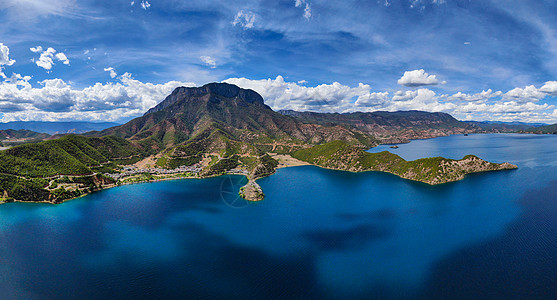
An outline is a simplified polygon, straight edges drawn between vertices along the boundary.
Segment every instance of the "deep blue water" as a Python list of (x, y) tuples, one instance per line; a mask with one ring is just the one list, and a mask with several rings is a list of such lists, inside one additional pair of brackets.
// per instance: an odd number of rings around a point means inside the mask
[(249, 204), (235, 195), (246, 180), (241, 176), (229, 176), (200, 180), (180, 180), (124, 186), (99, 192), (59, 205), (13, 203), (0, 205), (0, 298), (216, 298), (348, 298), (503, 298), (557, 298), (557, 136), (515, 135), (469, 135), (415, 141), (390, 150), (406, 159), (434, 156), (458, 158), (470, 153), (494, 162), (506, 161), (519, 165), (518, 170), (471, 175), (462, 181), (432, 187), (379, 172), (353, 173), (328, 170), (310, 166), (279, 169), (276, 174), (258, 181), (267, 195), (264, 201)]

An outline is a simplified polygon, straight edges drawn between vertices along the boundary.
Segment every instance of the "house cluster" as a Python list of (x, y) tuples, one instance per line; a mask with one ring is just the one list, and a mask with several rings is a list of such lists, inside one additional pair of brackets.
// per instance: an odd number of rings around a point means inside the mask
[(159, 175), (162, 174), (193, 173), (196, 174), (201, 171), (201, 167), (197, 165), (191, 166), (181, 166), (174, 169), (152, 168), (140, 168), (133, 166), (122, 166), (122, 173), (105, 173), (105, 175), (110, 177), (116, 180), (130, 176), (144, 173), (155, 174)]

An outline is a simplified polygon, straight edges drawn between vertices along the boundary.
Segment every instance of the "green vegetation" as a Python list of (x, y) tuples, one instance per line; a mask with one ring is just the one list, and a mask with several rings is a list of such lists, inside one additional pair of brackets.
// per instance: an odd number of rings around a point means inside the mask
[(118, 183), (124, 184), (133, 183), (135, 183), (148, 182), (153, 180), (156, 179), (154, 176), (148, 173), (143, 173), (126, 179)]
[(123, 139), (113, 137), (93, 138), (73, 135), (69, 135), (55, 140), (50, 140), (32, 144), (27, 144), (14, 147), (0, 152), (0, 173), (31, 177), (46, 177), (63, 174), (71, 175), (88, 174), (92, 174), (93, 172), (90, 167), (99, 166), (113, 159), (124, 158), (134, 155), (141, 155), (140, 149), (131, 145), (131, 143)]
[(62, 183), (76, 183), (83, 187), (95, 190), (98, 186), (98, 181), (107, 182), (112, 179), (89, 176), (97, 172), (113, 172), (116, 165), (111, 160), (121, 158), (127, 159), (132, 156), (143, 156), (141, 149), (126, 140), (111, 136), (99, 138), (94, 138), (72, 135), (68, 135), (58, 139), (17, 146), (0, 152), (0, 171), (2, 178), (2, 184), (0, 184), (0, 190), (6, 192), (10, 198), (25, 201), (48, 201), (55, 202), (75, 197), (77, 192), (72, 192), (56, 189), (56, 192), (45, 189), (49, 184), (48, 178), (60, 175), (90, 175), (70, 179), (66, 176), (64, 180), (54, 180), (52, 187), (56, 187)]
[(425, 158), (412, 161), (406, 161), (399, 156), (386, 151), (378, 153), (369, 153), (347, 143), (340, 141), (334, 141), (332, 142), (297, 151), (291, 154), (294, 158), (327, 168), (359, 172), (360, 171), (382, 171), (391, 173), (407, 179), (433, 184), (437, 184), (459, 180), (469, 173), (515, 168), (517, 167), (509, 164), (497, 164), (486, 162), (473, 155), (467, 155), (461, 160), (446, 159), (441, 157)]
[(238, 157), (239, 156), (235, 155), (229, 158), (225, 158), (218, 160), (211, 164), (207, 168), (203, 170), (202, 175), (207, 176), (219, 175), (223, 174), (227, 171), (234, 168), (239, 165)]

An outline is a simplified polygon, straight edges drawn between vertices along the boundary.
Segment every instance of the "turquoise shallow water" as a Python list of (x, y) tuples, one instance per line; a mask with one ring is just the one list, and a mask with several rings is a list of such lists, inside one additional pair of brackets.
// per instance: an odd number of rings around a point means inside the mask
[(507, 161), (519, 165), (519, 170), (472, 175), (459, 182), (432, 187), (379, 172), (353, 173), (328, 170), (310, 166), (279, 169), (275, 175), (258, 180), (268, 197), (262, 202), (248, 203), (236, 197), (236, 191), (246, 182), (242, 176), (229, 176), (200, 180), (180, 180), (124, 186), (103, 191), (59, 205), (10, 203), (0, 206), (0, 298), (153, 298), (157, 297), (298, 298), (492, 298), (557, 297), (557, 137), (528, 135), (470, 135), (414, 141), (391, 151), (407, 159), (432, 156), (458, 158), (470, 153), (495, 162)]

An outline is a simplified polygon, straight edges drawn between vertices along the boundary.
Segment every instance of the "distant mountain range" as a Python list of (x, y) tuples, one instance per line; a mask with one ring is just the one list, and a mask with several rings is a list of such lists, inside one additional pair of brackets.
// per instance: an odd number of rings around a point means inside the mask
[(542, 126), (530, 128), (524, 130), (521, 132), (527, 133), (546, 134), (557, 134), (557, 124), (553, 124), (551, 125)]
[(78, 134), (90, 131), (99, 131), (111, 127), (116, 126), (121, 124), (110, 122), (94, 122), (78, 121), (58, 122), (36, 121), (11, 121), (13, 122), (0, 123), (0, 130), (9, 129), (19, 130), (24, 129), (43, 133), (47, 133), (51, 135), (56, 134), (67, 134), (71, 133)]
[(457, 120), (449, 114), (438, 112), (408, 111), (388, 112), (384, 111), (370, 112), (334, 113), (301, 112), (289, 110), (281, 110), (280, 113), (284, 115), (290, 116), (306, 124), (319, 124), (325, 126), (341, 126), (354, 129), (373, 137), (382, 143), (402, 143), (407, 142), (412, 139), (422, 139), (455, 134), (472, 133), (482, 131), (479, 127), (472, 124), (465, 123)]
[(515, 132), (524, 130), (536, 127), (547, 125), (543, 123), (537, 123), (515, 122), (511, 122), (489, 121), (463, 121), (476, 126), (488, 132), (495, 132), (493, 133), (502, 132)]
[(50, 136), (49, 134), (44, 133), (40, 133), (33, 131), (23, 129), (19, 130), (9, 129), (0, 129), (0, 141), (7, 140), (30, 139), (34, 139), (41, 140), (46, 138)]

